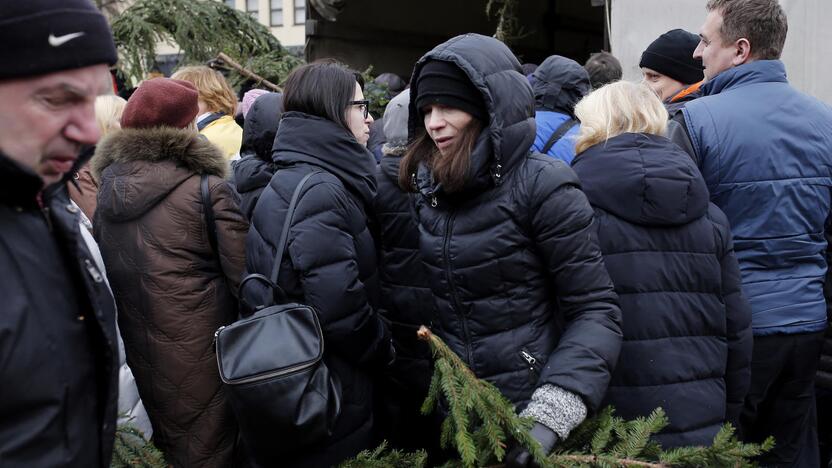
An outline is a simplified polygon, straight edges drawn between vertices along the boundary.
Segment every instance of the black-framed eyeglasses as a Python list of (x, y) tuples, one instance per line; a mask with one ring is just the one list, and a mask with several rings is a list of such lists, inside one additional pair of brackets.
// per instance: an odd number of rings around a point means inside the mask
[(366, 100), (354, 100), (349, 102), (349, 106), (350, 105), (364, 106), (360, 109), (363, 110), (364, 118), (365, 119), (367, 119), (369, 115), (369, 100), (364, 99)]

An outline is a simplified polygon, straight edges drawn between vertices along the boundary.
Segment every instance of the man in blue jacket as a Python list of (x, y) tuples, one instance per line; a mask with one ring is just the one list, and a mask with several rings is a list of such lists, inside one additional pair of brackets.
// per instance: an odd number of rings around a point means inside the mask
[(100, 135), (94, 114), (95, 97), (109, 84), (108, 66), (117, 62), (116, 49), (106, 20), (89, 0), (30, 0), (0, 3), (0, 110), (0, 299), (0, 456), (2, 467), (108, 467), (112, 456), (117, 412), (118, 358), (113, 299), (80, 231), (78, 207), (70, 202), (65, 181), (83, 162), (79, 155), (82, 146), (95, 144)]
[(827, 270), (825, 231), (830, 211), (830, 189), (832, 185), (832, 109), (789, 86), (784, 66), (779, 59), (787, 33), (787, 18), (776, 0), (708, 0), (706, 18), (694, 56), (703, 60), (705, 80), (702, 98), (688, 102), (677, 118), (684, 124), (697, 162), (707, 183), (712, 201), (722, 209), (731, 223), (736, 254), (740, 264), (744, 292), (750, 303), (755, 343), (752, 362), (752, 381), (741, 419), (741, 433), (746, 440), (757, 441), (773, 434), (777, 446), (759, 461), (765, 466), (818, 466), (814, 414), (814, 378), (827, 319), (823, 291), (824, 278)]

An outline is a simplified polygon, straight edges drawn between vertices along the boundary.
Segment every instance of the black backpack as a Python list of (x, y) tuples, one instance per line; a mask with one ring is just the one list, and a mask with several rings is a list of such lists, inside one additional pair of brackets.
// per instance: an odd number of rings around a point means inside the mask
[[(275, 262), (270, 277), (259, 274), (249, 274), (240, 284), (240, 298), (246, 284), (253, 281), (264, 283), (272, 290), (272, 303), (256, 306), (253, 314), (232, 324), (218, 329), (215, 334), (215, 345), (220, 377), (225, 385), (228, 400), (237, 418), (241, 438), (250, 456), (259, 463), (266, 466), (278, 465), (281, 455), (312, 445), (329, 436), (339, 416), (341, 407), (341, 386), (323, 361), (324, 341), (317, 313), (311, 306), (288, 302), (285, 294), (277, 284), (279, 271), (297, 201), (304, 185), (314, 172), (305, 176), (299, 183), (292, 196), (279, 242)], [(203, 182), (203, 200), (207, 191), (207, 183)], [(208, 219), (208, 225), (213, 224), (213, 214)]]

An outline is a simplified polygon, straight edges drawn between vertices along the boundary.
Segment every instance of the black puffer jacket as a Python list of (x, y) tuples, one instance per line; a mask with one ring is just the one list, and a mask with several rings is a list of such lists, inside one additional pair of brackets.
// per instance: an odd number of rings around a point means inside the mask
[[(533, 94), (518, 62), (508, 48), (489, 37), (471, 34), (454, 38), (432, 50), (416, 64), (411, 84), (410, 135), (423, 120), (417, 115), (414, 101), (418, 93), (418, 78), (425, 61), (432, 59), (455, 62), (481, 91), (489, 113), (489, 123), (480, 136), (473, 151), (467, 182), (461, 192), (449, 195), (433, 183), (425, 165), (419, 168), (417, 212), (420, 224), (420, 247), (438, 305), (439, 334), (478, 376), (494, 383), (509, 400), (524, 408), (536, 387), (550, 383), (579, 396), (590, 409), (597, 408), (606, 390), (620, 347), (620, 316), (612, 283), (605, 269), (593, 229), (593, 213), (571, 168), (544, 155), (528, 155), (535, 134)], [(534, 357), (533, 365), (524, 358), (524, 352)]]
[(4, 467), (108, 467), (112, 456), (117, 410), (119, 364), (113, 299), (81, 233), (79, 209), (70, 203), (65, 181), (51, 186), (41, 193), (42, 208), (37, 202), (42, 180), (34, 173), (0, 153), (0, 295), (3, 304), (0, 308), (0, 414), (0, 464)]
[(246, 219), (250, 220), (255, 207), (263, 190), (268, 184), (274, 173), (274, 164), (271, 156), (275, 138), (283, 112), (282, 99), (282, 94), (276, 93), (268, 93), (257, 98), (248, 113), (244, 123), (242, 142), (240, 153), (241, 158), (232, 163), (233, 179), (232, 183), (240, 198), (240, 209)]
[(664, 137), (626, 133), (590, 148), (577, 157), (573, 165), (596, 212), (596, 225), (606, 265), (616, 287), (622, 312), (624, 339), (620, 357), (605, 400), (616, 408), (618, 414), (628, 419), (645, 416), (659, 406), (667, 413), (670, 423), (656, 438), (664, 447), (711, 444), (714, 436), (727, 419), (736, 423), (749, 384), (752, 341), (750, 309), (740, 290), (740, 275), (732, 244), (729, 224), (724, 214), (712, 204), (703, 178), (692, 160), (680, 149)]
[[(412, 202), (415, 195), (404, 192), (398, 185), (398, 173), (401, 155), (388, 153), (382, 157), (377, 174), (378, 190), (374, 205), (376, 219), (380, 228), (379, 245), (379, 265), (381, 285), (380, 313), (389, 321), (396, 350), (396, 360), (381, 383), (383, 392), (379, 397), (384, 437), (395, 447), (410, 449), (427, 448), (438, 442), (435, 432), (438, 428), (431, 426), (433, 420), (421, 415), (420, 408), (427, 394), (432, 369), (430, 351), (426, 342), (417, 339), (416, 333), (420, 325), (431, 326), (435, 313), (435, 300), (429, 285), (428, 275), (419, 253), (419, 233)], [(394, 152), (404, 148), (395, 147)]]
[[(372, 405), (373, 392), (369, 372), (389, 362), (391, 350), (389, 332), (376, 312), (379, 291), (375, 242), (368, 227), (367, 210), (371, 208), (376, 189), (374, 159), (345, 129), (331, 121), (296, 112), (284, 114), (276, 141), (274, 157), (278, 170), (264, 191), (254, 211), (246, 243), (246, 273), (270, 274), (289, 202), (298, 183), (307, 173), (316, 172), (307, 182), (296, 206), (278, 282), (292, 300), (312, 305), (319, 314), (326, 345), (325, 360), (340, 380), (343, 389), (341, 414), (330, 439), (322, 445), (281, 456), (279, 466), (331, 466), (369, 447), (373, 442), (371, 435), (373, 422)], [(262, 304), (265, 291), (248, 288), (244, 293), (249, 304)], [(280, 437), (275, 437), (276, 451), (292, 451), (292, 447), (280, 447)]]

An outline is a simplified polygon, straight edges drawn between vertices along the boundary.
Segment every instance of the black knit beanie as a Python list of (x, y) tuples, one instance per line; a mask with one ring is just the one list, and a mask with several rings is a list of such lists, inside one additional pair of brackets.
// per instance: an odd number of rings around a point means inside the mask
[(423, 108), (431, 104), (439, 104), (465, 111), (483, 122), (488, 122), (488, 114), (482, 94), (473, 84), (469, 78), (457, 65), (447, 61), (430, 60), (423, 66), (417, 80), (417, 95), (415, 102), (420, 115)]
[(11, 0), (0, 2), (0, 43), (4, 44), (0, 50), (0, 79), (18, 78), (84, 67), (97, 64), (114, 65), (118, 59), (111, 31), (105, 18), (89, 0)]
[(704, 79), (702, 60), (692, 58), (693, 54), (700, 40), (698, 36), (681, 29), (675, 29), (663, 34), (649, 45), (642, 55), (639, 66), (649, 68), (684, 84), (694, 84)]

